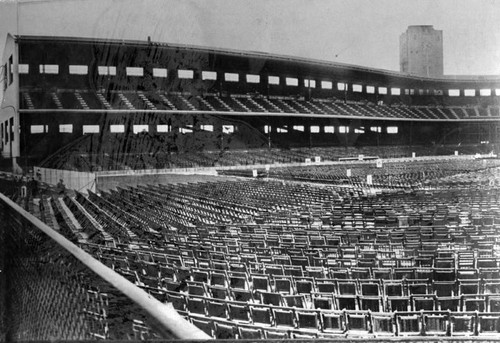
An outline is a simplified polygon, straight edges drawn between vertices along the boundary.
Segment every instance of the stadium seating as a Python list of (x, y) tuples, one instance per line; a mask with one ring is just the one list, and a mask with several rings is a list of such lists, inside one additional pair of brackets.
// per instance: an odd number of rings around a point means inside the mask
[(450, 106), (422, 105), (410, 106), (397, 104), (393, 105), (377, 105), (365, 102), (346, 102), (333, 99), (325, 99), (321, 98), (308, 100), (288, 96), (276, 96), (264, 97), (260, 95), (253, 96), (237, 94), (229, 96), (220, 96), (216, 94), (207, 93), (202, 96), (194, 96), (188, 92), (166, 92), (147, 93), (140, 91), (110, 91), (105, 94), (86, 90), (76, 90), (61, 90), (50, 93), (34, 90), (22, 90), (21, 107), (25, 109), (87, 109), (160, 110), (183, 111), (258, 112), (312, 114), (321, 114), (337, 116), (379, 117), (386, 118), (441, 119), (450, 120), (468, 118), (487, 118), (500, 116), (498, 106), (481, 107), (468, 104), (464, 106)]
[(166, 150), (166, 137), (143, 134), (123, 136), (112, 134), (102, 135), (86, 135), (65, 146), (44, 160), (40, 165), (47, 168), (86, 171), (186, 168), (257, 165), (284, 163), (303, 163), (308, 159), (312, 161), (317, 157), (322, 161), (336, 161), (342, 158), (358, 159), (360, 155), (367, 157), (391, 158), (408, 157), (414, 152), (419, 156), (450, 154), (455, 151), (468, 154), (478, 151), (477, 147), (465, 145), (459, 147), (453, 146), (428, 147), (424, 146), (365, 146), (356, 148), (352, 147), (324, 147), (281, 149), (254, 149), (214, 150), (210, 149), (194, 151), (178, 151), (174, 152)]
[[(175, 309), (201, 329), (216, 338), (291, 338), (457, 336), (493, 337), (499, 333), (500, 317), (500, 206), (499, 160), (451, 159), (437, 158), (409, 163), (385, 162), (381, 169), (371, 165), (348, 162), (338, 166), (313, 166), (272, 169), (270, 173), (276, 180), (249, 180), (131, 187), (93, 194), (41, 199), (40, 217), (102, 262), (162, 301), (170, 302)], [(369, 194), (365, 177), (369, 173), (373, 174), (375, 194)], [(346, 168), (351, 168), (352, 175), (349, 179), (343, 174)]]

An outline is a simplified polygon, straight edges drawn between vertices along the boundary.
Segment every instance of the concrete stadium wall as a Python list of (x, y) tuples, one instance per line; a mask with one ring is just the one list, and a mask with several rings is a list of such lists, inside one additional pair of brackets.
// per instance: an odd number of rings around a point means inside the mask
[[(308, 162), (281, 163), (267, 164), (244, 165), (209, 167), (187, 168), (159, 169), (129, 170), (117, 170), (96, 172), (96, 177), (100, 178), (120, 176), (147, 175), (177, 174), (188, 175), (217, 175), (217, 170), (240, 170), (259, 169), (283, 167), (292, 167), (318, 165), (339, 165), (348, 163), (351, 164), (362, 164), (371, 163), (375, 164), (378, 158), (373, 156), (364, 156), (363, 159), (359, 158), (353, 158), (349, 160), (344, 159), (339, 161), (324, 161), (316, 162), (312, 160)], [(470, 159), (474, 157), (470, 155), (451, 155), (449, 156), (423, 156), (381, 159), (379, 159), (385, 162), (404, 162), (428, 160), (466, 159)]]
[[(313, 161), (309, 162), (283, 163), (251, 165), (224, 166), (216, 167), (183, 168), (167, 169), (129, 170), (102, 171), (96, 173), (97, 191), (106, 191), (119, 187), (123, 187), (150, 184), (184, 183), (193, 182), (213, 181), (225, 179), (230, 181), (239, 177), (219, 176), (216, 170), (262, 170), (283, 167), (318, 166), (324, 165), (365, 164), (371, 164), (376, 165), (378, 159), (364, 160), (354, 159), (347, 161), (323, 161), (317, 162)], [(378, 160), (384, 163), (396, 162), (403, 163), (407, 163), (413, 161), (438, 160), (442, 161), (451, 159), (458, 160), (472, 159), (475, 156), (468, 155), (450, 156), (423, 156), (399, 158), (383, 159)]]

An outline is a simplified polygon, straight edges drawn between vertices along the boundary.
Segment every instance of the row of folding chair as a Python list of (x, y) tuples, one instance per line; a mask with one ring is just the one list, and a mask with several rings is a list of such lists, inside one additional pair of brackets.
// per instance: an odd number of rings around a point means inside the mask
[[(295, 255), (288, 255), (286, 250), (282, 250), (279, 255), (263, 256), (255, 254), (231, 254), (215, 253), (207, 259), (188, 255), (171, 255), (145, 251), (123, 250), (112, 250), (108, 249), (103, 253), (96, 253), (102, 259), (111, 258), (119, 262), (120, 259), (130, 264), (142, 261), (169, 263), (191, 267), (201, 267), (228, 270), (237, 265), (243, 269), (242, 264), (246, 264), (248, 270), (262, 270), (265, 266), (274, 264), (274, 273), (283, 274), (289, 269), (295, 269), (301, 267), (349, 268), (357, 274), (361, 273), (369, 274), (373, 271), (385, 268), (412, 268), (425, 267), (445, 270), (451, 268), (466, 269), (478, 269), (498, 268), (500, 264), (500, 257), (492, 256), (486, 256), (487, 252), (478, 251), (458, 255), (458, 261), (452, 257), (433, 257), (436, 252), (419, 252), (419, 257), (401, 257), (401, 252), (383, 252), (388, 258), (382, 258), (378, 256), (382, 252), (366, 251), (361, 253), (365, 258), (359, 258), (355, 255), (344, 255), (350, 258), (340, 258), (335, 253), (311, 250), (304, 251), (290, 250), (288, 252)], [(415, 253), (407, 250), (402, 252), (406, 255)], [(372, 275), (361, 276), (366, 279)], [(324, 258), (320, 255), (329, 255)], [(490, 249), (489, 254), (493, 255)]]
[[(300, 255), (296, 256), (283, 254), (264, 257), (252, 254), (225, 255), (223, 259), (207, 259), (174, 255), (155, 256), (156, 260), (171, 262), (189, 267), (198, 267), (228, 270), (234, 269), (252, 271), (262, 271), (266, 269), (272, 269), (273, 273), (280, 274), (295, 273), (299, 268), (306, 269), (315, 269), (312, 267), (330, 268), (334, 270), (343, 268), (351, 271), (355, 279), (357, 274), (364, 273), (363, 278), (373, 277), (375, 273), (381, 274), (384, 269), (400, 270), (412, 268), (416, 270), (424, 268), (433, 268), (437, 270), (456, 269), (476, 269), (488, 271), (500, 266), (500, 257), (473, 257), (461, 258), (458, 263), (454, 265), (453, 259), (441, 258), (434, 259), (430, 256), (417, 258), (411, 257), (395, 257), (383, 259), (377, 258), (366, 259), (327, 257), (318, 257), (319, 253), (311, 252), (305, 256)], [(399, 278), (396, 274), (392, 278)]]
[[(242, 301), (254, 304), (262, 304), (303, 308), (317, 308), (339, 310), (347, 309), (352, 310), (370, 310), (376, 312), (385, 312), (419, 310), (441, 310), (493, 312), (500, 311), (500, 293), (486, 294), (440, 295), (429, 293), (415, 293), (410, 295), (394, 294), (359, 295), (346, 293), (342, 294), (325, 290), (321, 292), (313, 291), (293, 294), (276, 292), (264, 290), (253, 290), (216, 286), (209, 286), (199, 283), (188, 283), (183, 287), (174, 284), (172, 288), (167, 285), (162, 291), (177, 292), (187, 297), (202, 297), (219, 301)], [(159, 288), (150, 288), (154, 291), (159, 291)]]
[[(495, 243), (495, 239), (499, 236), (495, 227), (487, 229), (471, 228), (467, 230), (462, 227), (446, 228), (446, 232), (434, 237), (437, 234), (411, 233), (411, 227), (399, 228), (397, 234), (378, 228), (351, 228), (344, 225), (342, 226), (329, 228), (328, 234), (312, 235), (298, 235), (292, 232), (286, 232), (275, 235), (258, 235), (247, 237), (246, 233), (241, 235), (230, 234), (212, 234), (208, 237), (198, 237), (189, 232), (190, 243), (183, 243), (185, 249), (196, 249), (200, 244), (205, 249), (212, 249), (228, 253), (235, 253), (244, 252), (249, 253), (272, 254), (272, 248), (284, 247), (290, 249), (339, 249), (339, 254), (342, 255), (342, 248), (359, 247), (359, 243), (370, 246), (375, 250), (379, 247), (387, 248), (387, 246), (400, 244), (408, 248), (425, 250), (429, 246), (435, 249), (437, 245), (445, 243), (459, 243), (465, 240), (479, 246), (483, 245), (487, 248)], [(165, 236), (167, 242), (182, 241), (177, 232), (175, 236), (169, 235)], [(179, 253), (178, 249), (173, 247), (171, 254)], [(358, 253), (362, 249), (356, 249)]]
[(224, 272), (211, 270), (195, 269), (190, 272), (189, 282), (197, 282), (209, 286), (218, 286), (249, 290), (272, 291), (287, 294), (306, 294), (317, 291), (325, 291), (343, 295), (347, 294), (360, 295), (396, 295), (431, 294), (452, 296), (466, 294), (477, 294), (481, 293), (492, 294), (500, 293), (500, 279), (452, 279), (444, 281), (433, 281), (427, 278), (394, 280), (390, 279), (352, 279), (328, 278), (309, 276), (277, 275), (272, 275), (256, 273), (232, 272)]
[[(235, 257), (234, 261), (216, 260), (208, 260), (143, 251), (106, 249), (104, 253), (94, 253), (101, 261), (112, 268), (135, 269), (141, 269), (143, 264), (149, 264), (148, 269), (158, 268), (164, 264), (190, 268), (201, 267), (209, 269), (232, 271), (243, 271), (265, 273), (272, 275), (287, 275), (304, 276), (309, 275), (339, 278), (377, 278), (390, 279), (413, 278), (427, 278), (440, 281), (458, 278), (500, 278), (499, 268), (500, 258), (492, 256), (488, 257), (475, 257), (474, 252), (460, 254), (459, 263), (463, 268), (453, 268), (453, 259), (442, 257), (436, 259), (441, 267), (417, 267), (413, 266), (399, 267), (394, 264), (383, 267), (338, 266), (334, 267), (311, 266), (307, 263), (312, 257), (300, 256), (295, 256), (296, 265), (289, 265), (285, 263), (290, 257), (286, 255), (275, 255), (273, 260), (265, 262), (258, 262), (254, 255), (243, 254)], [(87, 249), (96, 249), (83, 245)], [(402, 264), (407, 259), (400, 259)], [(319, 259), (313, 256), (313, 260)]]
[[(451, 244), (459, 243), (465, 240), (477, 245), (492, 245), (498, 237), (496, 225), (487, 229), (476, 227), (469, 228), (461, 226), (448, 227), (439, 236), (433, 237), (432, 231), (428, 234), (412, 231), (413, 227), (403, 227), (394, 232), (380, 228), (357, 228), (344, 225), (329, 227), (322, 231), (315, 231), (315, 234), (299, 235), (293, 231), (270, 235), (255, 235), (221, 232), (216, 232), (202, 237), (190, 232), (183, 233), (165, 234), (165, 242), (177, 242), (180, 248), (196, 248), (200, 245), (210, 249), (215, 248), (229, 252), (246, 252), (255, 253), (258, 247), (265, 254), (267, 248), (267, 254), (271, 254), (271, 248), (283, 247), (287, 248), (316, 249), (339, 249), (340, 255), (343, 248), (354, 248), (356, 252), (370, 247), (375, 250), (398, 244), (414, 249), (427, 250), (435, 250), (444, 243)], [(172, 251), (167, 253), (176, 254), (180, 251), (175, 246)], [(191, 237), (188, 243), (184, 240), (187, 236)]]
[[(432, 292), (428, 284), (422, 283), (410, 284), (406, 290), (401, 284), (385, 284), (382, 292), (379, 285), (375, 283), (363, 283), (364, 294), (358, 294), (355, 285), (351, 283), (340, 284), (341, 293), (337, 289), (337, 285), (328, 283), (319, 285), (318, 289), (314, 289), (310, 283), (301, 284), (302, 289), (295, 293), (286, 288), (291, 286), (281, 284), (282, 289), (277, 291), (266, 289), (254, 289), (231, 287), (227, 287), (220, 285), (207, 285), (202, 282), (190, 282), (183, 283), (167, 282), (161, 289), (180, 292), (189, 296), (199, 296), (221, 300), (269, 304), (277, 306), (318, 307), (329, 309), (368, 309), (380, 312), (397, 310), (401, 311), (427, 309), (432, 310), (437, 308), (456, 310), (464, 309), (471, 310), (476, 309), (482, 311), (496, 311), (498, 304), (498, 293), (474, 293), (474, 289), (467, 293), (456, 295), (451, 292)], [(141, 284), (156, 289), (160, 289), (155, 285)], [(495, 282), (497, 292), (499, 283)]]
[(133, 261), (129, 263), (125, 258), (114, 258), (108, 261), (101, 255), (101, 260), (110, 267), (123, 274), (132, 275), (132, 279), (156, 288), (167, 282), (173, 283), (187, 281), (201, 282), (209, 286), (218, 286), (254, 290), (273, 291), (293, 294), (327, 290), (338, 294), (387, 295), (435, 294), (443, 296), (452, 296), (464, 294), (491, 293), (498, 293), (500, 276), (498, 269), (488, 269), (489, 273), (472, 270), (436, 269), (398, 269), (372, 270), (375, 278), (370, 278), (369, 270), (344, 270), (325, 269), (321, 268), (291, 269), (289, 274), (285, 274), (282, 269), (276, 270), (276, 266), (267, 265), (261, 273), (248, 273), (244, 267), (234, 272), (221, 269), (199, 268), (188, 268), (181, 266), (161, 264), (144, 261)]
[(449, 226), (439, 234), (431, 232), (413, 231), (414, 227), (405, 227), (389, 229), (382, 227), (372, 227), (364, 225), (358, 226), (352, 226), (345, 223), (341, 225), (326, 226), (319, 231), (311, 229), (312, 233), (304, 234), (294, 231), (289, 231), (277, 234), (266, 234), (258, 235), (242, 234), (235, 232), (213, 232), (206, 236), (197, 235), (193, 231), (169, 233), (165, 234), (166, 242), (182, 242), (183, 237), (189, 236), (194, 244), (209, 244), (222, 246), (222, 241), (230, 247), (238, 245), (244, 249), (259, 248), (269, 248), (281, 246), (289, 247), (322, 248), (332, 248), (352, 245), (356, 243), (371, 244), (375, 247), (393, 244), (401, 244), (416, 245), (420, 248), (441, 243), (456, 243), (465, 237), (470, 239), (477, 244), (481, 243), (494, 242), (494, 238), (498, 236), (496, 229), (498, 225), (492, 226), (487, 228), (476, 226), (467, 227), (463, 226)]
[[(280, 243), (310, 243), (314, 245), (339, 245), (349, 232), (338, 226), (286, 225), (276, 223), (260, 224), (245, 224), (241, 223), (225, 224), (212, 225), (192, 226), (188, 232), (167, 230), (165, 236), (171, 238), (180, 237), (179, 233), (190, 236), (193, 240), (200, 239), (204, 241), (219, 242), (237, 237), (243, 241), (268, 242), (270, 246)], [(430, 236), (440, 237), (447, 234), (485, 235), (495, 234), (495, 226), (482, 226), (462, 223), (457, 225), (415, 225), (393, 228), (368, 226), (360, 230), (351, 227), (351, 231), (361, 234), (376, 234), (394, 236), (394, 238), (403, 238), (407, 235), (415, 237), (425, 236), (427, 241)], [(348, 215), (342, 209), (337, 213), (326, 212), (321, 215), (327, 217), (334, 216), (342, 216), (344, 220), (349, 220)], [(369, 223), (370, 216), (364, 213), (354, 214), (354, 218), (358, 216)], [(468, 215), (469, 211), (463, 213)]]
[(409, 296), (370, 296), (348, 295), (338, 295), (330, 293), (313, 293), (311, 301), (311, 307), (316, 309), (320, 308), (328, 310), (340, 310), (344, 309), (353, 310), (369, 310), (375, 312), (385, 312), (389, 313), (397, 311), (443, 310), (460, 311), (496, 312), (500, 311), (500, 294), (471, 294), (459, 296), (438, 296), (434, 294), (417, 294)]
[(411, 249), (406, 249), (387, 251), (382, 250), (376, 251), (364, 251), (357, 253), (344, 252), (340, 255), (337, 250), (289, 249), (280, 247), (271, 249), (265, 252), (259, 251), (255, 252), (244, 251), (236, 253), (209, 252), (205, 250), (191, 254), (180, 252), (183, 260), (190, 261), (185, 263), (209, 266), (215, 263), (234, 262), (244, 262), (250, 265), (254, 265), (259, 263), (276, 264), (287, 266), (349, 267), (374, 268), (409, 267), (459, 268), (467, 267), (474, 268), (496, 267), (500, 265), (500, 258), (495, 256), (487, 256), (471, 258), (444, 258), (436, 257), (436, 252), (418, 251)]
[[(214, 338), (221, 339), (248, 339), (303, 338), (307, 339), (318, 338), (337, 338), (342, 337), (377, 338), (431, 336), (473, 337), (477, 336), (489, 339), (497, 337), (500, 332), (500, 313), (455, 312), (447, 311), (414, 311), (385, 314), (366, 311), (323, 311), (259, 307), (255, 306), (243, 314), (242, 319), (230, 319), (222, 317), (191, 314), (187, 316), (192, 323)], [(246, 318), (255, 314), (256, 320)], [(235, 314), (241, 309), (231, 309)], [(221, 313), (214, 313), (218, 315), (225, 315)]]
[[(348, 268), (332, 268), (301, 266), (286, 266), (267, 264), (261, 264), (251, 265), (250, 268), (244, 263), (217, 264), (215, 268), (206, 268), (194, 267), (188, 268), (197, 274), (205, 274), (205, 279), (208, 280), (211, 273), (220, 273), (233, 274), (242, 273), (249, 279), (250, 274), (256, 274), (268, 275), (273, 277), (282, 276), (305, 277), (341, 279), (351, 279), (353, 280), (362, 279), (396, 280), (413, 279), (426, 279), (432, 281), (451, 281), (471, 279), (500, 279), (500, 270), (496, 267), (475, 269), (471, 268), (465, 269), (443, 268), (358, 268), (354, 267)], [(187, 269), (175, 264), (174, 268), (183, 269)], [(152, 268), (155, 264), (147, 263), (148, 268)], [(198, 280), (193, 275), (193, 281)], [(158, 264), (159, 267), (164, 264)]]

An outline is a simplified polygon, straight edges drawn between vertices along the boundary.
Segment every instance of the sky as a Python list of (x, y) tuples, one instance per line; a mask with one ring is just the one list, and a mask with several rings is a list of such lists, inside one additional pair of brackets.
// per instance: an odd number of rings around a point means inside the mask
[(8, 32), (26, 35), (46, 35), (146, 40), (149, 35), (153, 41), (273, 53), (352, 64), (366, 67), (399, 71), (399, 37), (409, 25), (433, 25), (436, 30), (443, 30), (444, 58), (444, 74), (449, 75), (500, 75), (500, 0), (32, 0), (21, 0), (18, 5), (15, 0), (0, 0), (0, 57), (2, 53), (5, 38)]

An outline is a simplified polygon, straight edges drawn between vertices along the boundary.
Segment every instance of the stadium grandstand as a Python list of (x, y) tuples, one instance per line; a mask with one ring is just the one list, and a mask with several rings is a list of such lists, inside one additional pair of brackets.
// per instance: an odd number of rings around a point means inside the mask
[(0, 195), (1, 234), (0, 275), (4, 293), (0, 298), (0, 332), (6, 340), (290, 339), (307, 340), (320, 338), (334, 340), (487, 342), (498, 341), (500, 333), (500, 135), (500, 77), (465, 78), (432, 78), (339, 63), (271, 54), (142, 41), (17, 35), (9, 35), (4, 50), (3, 66), (4, 99), (0, 115), (1, 158)]

